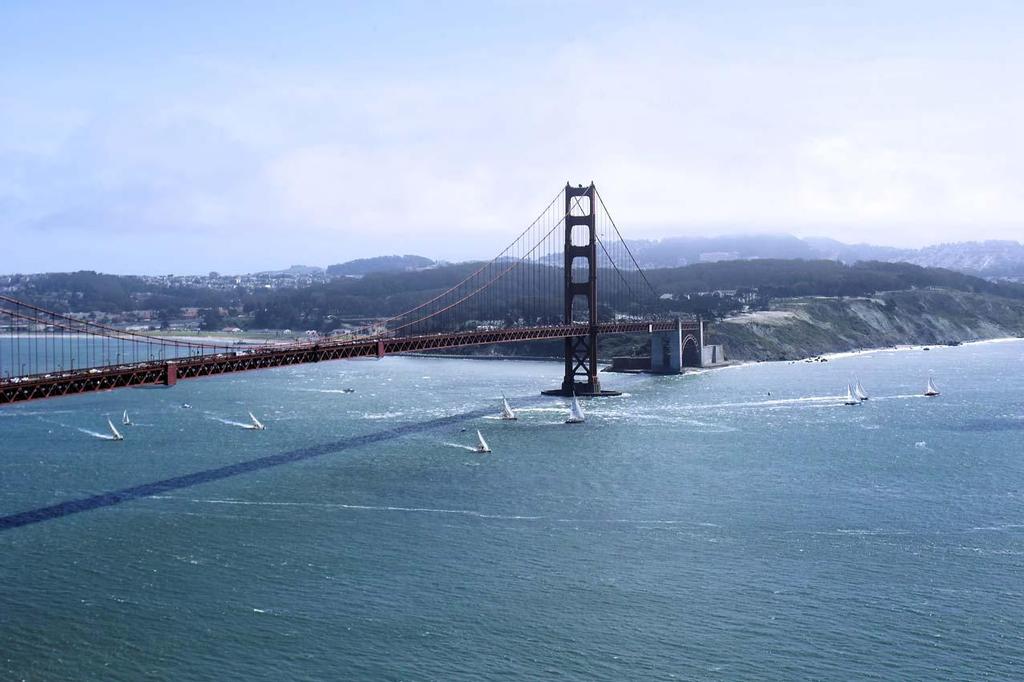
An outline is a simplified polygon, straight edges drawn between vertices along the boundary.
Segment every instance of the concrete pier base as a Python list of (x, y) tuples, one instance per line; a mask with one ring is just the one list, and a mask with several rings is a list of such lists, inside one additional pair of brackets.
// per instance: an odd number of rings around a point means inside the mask
[(555, 389), (545, 390), (541, 392), (542, 395), (549, 396), (571, 397), (573, 395), (580, 397), (610, 397), (622, 395), (620, 391), (606, 390), (592, 391), (580, 390), (573, 392), (559, 388)]

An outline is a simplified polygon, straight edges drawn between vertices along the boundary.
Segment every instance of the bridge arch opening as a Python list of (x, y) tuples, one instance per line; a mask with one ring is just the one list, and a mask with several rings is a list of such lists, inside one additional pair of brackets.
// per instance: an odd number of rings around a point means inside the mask
[(589, 281), (590, 273), (589, 260), (585, 257), (577, 257), (572, 260), (571, 279), (572, 283), (584, 284)]
[(683, 341), (681, 360), (682, 367), (701, 367), (701, 352), (698, 341), (691, 335), (687, 335)]
[(571, 322), (577, 324), (586, 324), (590, 322), (589, 303), (587, 298), (581, 295), (573, 296), (572, 305), (572, 313)]
[(571, 244), (574, 246), (590, 246), (590, 228), (586, 225), (575, 225), (571, 227)]
[(591, 215), (592, 210), (590, 197), (586, 195), (582, 195), (571, 198), (569, 216), (582, 217)]

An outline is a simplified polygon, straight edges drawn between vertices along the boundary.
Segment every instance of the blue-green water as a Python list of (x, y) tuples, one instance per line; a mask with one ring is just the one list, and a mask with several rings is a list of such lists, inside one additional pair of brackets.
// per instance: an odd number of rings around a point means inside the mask
[[(586, 402), (587, 424), (564, 426), (564, 402), (534, 396), (559, 382), (560, 364), (392, 358), (377, 362), (338, 362), (181, 383), (173, 389), (137, 389), (0, 409), (0, 516), (282, 453), (305, 453), (292, 462), (0, 531), (0, 679), (59, 680), (385, 679), (1016, 679), (1024, 674), (1024, 345), (1012, 342), (926, 351), (884, 352), (814, 363), (752, 365), (680, 377), (608, 375), (605, 382), (628, 395)], [(484, 408), (498, 409), (499, 393), (533, 400), (514, 423), (481, 416), (423, 431), (415, 425)], [(136, 422), (121, 443), (93, 437), (125, 408)], [(873, 399), (850, 409), (836, 398), (857, 375)], [(935, 400), (919, 397), (930, 370), (944, 394)], [(268, 425), (262, 433), (238, 428), (250, 409)], [(494, 454), (470, 453), (477, 427), (485, 433)], [(407, 432), (365, 444), (355, 438), (403, 426)]]

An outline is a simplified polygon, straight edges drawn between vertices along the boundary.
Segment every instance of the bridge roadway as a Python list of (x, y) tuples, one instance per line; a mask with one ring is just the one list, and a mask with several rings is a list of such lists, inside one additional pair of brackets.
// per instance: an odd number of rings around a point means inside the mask
[[(304, 342), (287, 345), (265, 346), (166, 360), (132, 363), (0, 380), (0, 405), (135, 386), (154, 385), (173, 385), (179, 380), (323, 361), (382, 356), (389, 354), (458, 348), (470, 346), (566, 338), (586, 335), (590, 328), (584, 324), (575, 324), (444, 333), (401, 337), (385, 337), (343, 341)], [(649, 333), (675, 330), (676, 320), (654, 321), (629, 321), (598, 323), (598, 334)], [(683, 320), (683, 332), (697, 333), (699, 322)]]

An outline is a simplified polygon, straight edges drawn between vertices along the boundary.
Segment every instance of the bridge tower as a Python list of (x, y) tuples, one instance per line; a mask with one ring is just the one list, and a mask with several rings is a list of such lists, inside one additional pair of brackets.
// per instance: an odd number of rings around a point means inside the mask
[(571, 395), (588, 396), (619, 395), (613, 391), (602, 391), (598, 374), (597, 343), (597, 277), (598, 271), (596, 221), (596, 190), (594, 185), (572, 187), (568, 182), (565, 188), (564, 248), (564, 324), (587, 324), (588, 332), (584, 335), (564, 338), (565, 372), (561, 388), (543, 392), (548, 395)]

